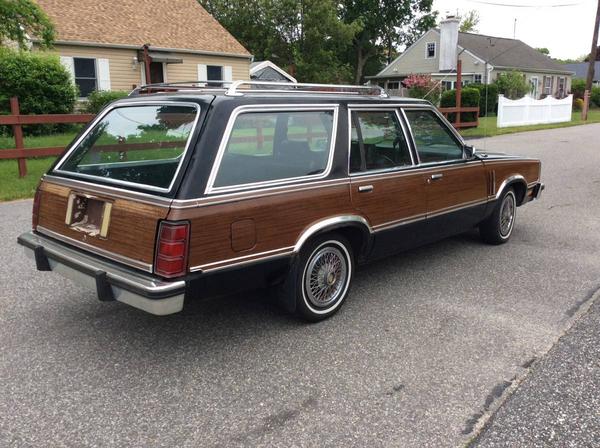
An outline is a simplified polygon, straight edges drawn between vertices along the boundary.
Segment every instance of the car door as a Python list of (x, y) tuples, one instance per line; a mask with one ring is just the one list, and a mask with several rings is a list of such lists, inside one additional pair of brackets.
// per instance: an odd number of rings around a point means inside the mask
[(426, 186), (422, 174), (415, 172), (415, 157), (410, 147), (409, 140), (398, 110), (392, 107), (382, 108), (349, 108), (350, 134), (350, 146), (349, 169), (351, 180), (351, 196), (353, 206), (366, 216), (374, 232), (373, 256), (380, 256), (416, 244), (418, 233), (414, 224), (426, 218)]
[(426, 184), (428, 228), (433, 236), (440, 237), (461, 232), (474, 226), (484, 217), (487, 200), (487, 183), (484, 165), (479, 159), (469, 158), (464, 150), (464, 146), (453, 130), (433, 108), (405, 108), (403, 111), (411, 130), (414, 146)]

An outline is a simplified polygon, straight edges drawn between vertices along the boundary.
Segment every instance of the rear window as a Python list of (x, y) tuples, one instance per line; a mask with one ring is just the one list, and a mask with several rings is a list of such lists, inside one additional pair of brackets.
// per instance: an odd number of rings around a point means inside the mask
[(249, 112), (238, 115), (228, 139), (212, 187), (218, 188), (284, 180), (307, 176), (317, 176), (325, 174), (329, 163), (333, 130), (334, 110), (322, 111), (288, 111), (266, 112)]
[(99, 121), (94, 126), (68, 155), (58, 168), (58, 171), (71, 173), (77, 176), (102, 178), (109, 181), (119, 183), (127, 182), (149, 187), (166, 190), (170, 188), (181, 162), (196, 121), (198, 107), (191, 105), (158, 105), (123, 106), (112, 109)]

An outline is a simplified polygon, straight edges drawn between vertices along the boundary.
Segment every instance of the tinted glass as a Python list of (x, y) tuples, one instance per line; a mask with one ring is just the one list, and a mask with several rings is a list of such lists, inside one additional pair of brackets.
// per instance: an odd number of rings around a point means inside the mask
[(94, 126), (58, 169), (64, 171), (110, 179), (117, 181), (124, 181), (163, 188), (168, 188), (180, 163), (197, 114), (196, 108), (189, 106), (160, 105), (118, 107), (113, 109)]
[(443, 124), (433, 111), (425, 110), (406, 110), (405, 112), (411, 127), (412, 133), (414, 138), (421, 163), (438, 162), (461, 159), (463, 158), (463, 150), (446, 125)]
[(301, 112), (266, 112), (244, 113), (237, 117), (225, 149), (213, 187), (222, 187), (293, 178), (324, 173), (327, 167), (331, 144), (333, 121), (333, 111), (305, 111)]
[(350, 171), (371, 170), (390, 168), (408, 165), (412, 164), (410, 152), (395, 111), (378, 111), (352, 112)]

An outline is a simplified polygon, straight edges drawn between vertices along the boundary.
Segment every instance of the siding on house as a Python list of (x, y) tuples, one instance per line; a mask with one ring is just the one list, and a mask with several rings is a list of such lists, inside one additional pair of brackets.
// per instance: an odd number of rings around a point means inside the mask
[[(135, 63), (138, 54), (137, 50), (131, 49), (113, 48), (101, 46), (90, 46), (64, 45), (60, 44), (54, 47), (53, 51), (62, 57), (78, 57), (100, 59), (107, 59), (109, 64), (110, 84), (110, 90), (130, 90), (142, 84), (143, 63)], [(170, 52), (170, 54), (182, 59), (184, 63), (176, 64), (166, 64), (166, 82), (173, 82), (198, 80), (198, 64), (231, 67), (232, 79), (249, 79), (249, 72), (250, 60), (246, 58), (241, 58), (221, 56), (204, 55), (182, 52)]]

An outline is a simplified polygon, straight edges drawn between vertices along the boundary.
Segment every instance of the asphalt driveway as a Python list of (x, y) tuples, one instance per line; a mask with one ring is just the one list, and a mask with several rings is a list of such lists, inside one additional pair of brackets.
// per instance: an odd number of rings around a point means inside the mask
[(166, 446), (370, 446), (426, 447), (461, 446), (474, 437), (496, 407), (528, 374), (532, 361), (542, 357), (590, 304), (593, 292), (600, 287), (600, 154), (598, 140), (600, 124), (496, 137), (485, 142), (487, 148), (542, 158), (546, 190), (542, 200), (519, 209), (512, 242), (495, 248), (481, 244), (475, 231), (373, 264), (359, 271), (350, 298), (338, 315), (323, 323), (307, 325), (278, 311), (258, 292), (193, 303), (181, 314), (159, 318), (117, 303), (100, 303), (93, 293), (51, 273), (37, 273), (15, 243), (17, 235), (30, 227), (30, 201), (0, 204), (0, 446), (136, 446), (143, 447)]

